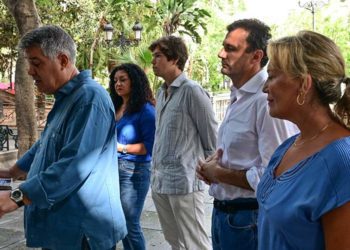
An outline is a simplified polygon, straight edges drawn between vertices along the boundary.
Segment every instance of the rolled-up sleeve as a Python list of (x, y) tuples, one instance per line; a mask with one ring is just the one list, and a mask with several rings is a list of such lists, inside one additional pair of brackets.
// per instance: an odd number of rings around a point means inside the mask
[(27, 172), (29, 171), (37, 150), (40, 143), (40, 142), (38, 139), (32, 146), (16, 163), (22, 171)]
[(278, 146), (285, 140), (295, 134), (299, 132), (299, 131), (295, 124), (288, 121), (275, 118), (271, 117), (268, 110), (267, 104), (263, 104), (265, 105), (260, 105), (260, 109), (258, 112), (257, 125), (256, 125), (258, 133), (258, 148), (260, 156), (262, 160), (262, 164), (259, 166), (253, 166), (247, 171), (246, 175), (248, 182), (252, 188), (256, 191), (261, 178), (264, 173), (267, 166), (270, 160), (272, 155)]

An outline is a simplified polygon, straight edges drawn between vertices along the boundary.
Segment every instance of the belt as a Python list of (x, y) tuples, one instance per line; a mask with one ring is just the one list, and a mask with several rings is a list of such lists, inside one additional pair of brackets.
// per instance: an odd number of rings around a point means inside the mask
[(225, 200), (221, 201), (216, 199), (214, 199), (214, 208), (226, 213), (232, 213), (237, 211), (246, 210), (257, 210), (258, 208), (258, 203), (256, 199), (254, 198), (237, 198), (239, 199), (231, 200)]

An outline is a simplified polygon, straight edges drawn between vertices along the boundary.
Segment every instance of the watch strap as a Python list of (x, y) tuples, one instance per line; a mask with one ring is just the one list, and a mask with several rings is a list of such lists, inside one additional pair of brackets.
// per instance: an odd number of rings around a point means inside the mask
[(23, 200), (17, 201), (16, 203), (16, 201), (12, 199), (18, 206), (19, 207), (21, 207), (25, 205)]

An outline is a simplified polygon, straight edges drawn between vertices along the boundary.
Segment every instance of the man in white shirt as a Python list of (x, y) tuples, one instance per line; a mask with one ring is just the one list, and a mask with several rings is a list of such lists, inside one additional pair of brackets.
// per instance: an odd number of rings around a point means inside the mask
[(297, 132), (296, 126), (288, 122), (270, 117), (266, 97), (262, 90), (268, 75), (264, 67), (268, 61), (266, 53), (266, 48), (268, 41), (271, 37), (270, 28), (260, 21), (255, 19), (242, 19), (234, 22), (227, 27), (228, 32), (223, 43), (223, 47), (218, 55), (222, 62), (221, 72), (231, 78), (233, 85), (231, 89), (231, 103), (227, 109), (226, 114), (218, 133), (217, 150), (215, 154), (200, 162), (197, 168), (197, 175), (203, 180), (210, 185), (209, 194), (214, 197), (214, 205), (212, 217), (212, 241), (214, 250), (222, 250), (226, 249), (235, 250), (250, 250), (257, 249), (257, 221), (258, 207), (255, 192), (261, 176), (270, 159), (273, 152), (284, 140)]

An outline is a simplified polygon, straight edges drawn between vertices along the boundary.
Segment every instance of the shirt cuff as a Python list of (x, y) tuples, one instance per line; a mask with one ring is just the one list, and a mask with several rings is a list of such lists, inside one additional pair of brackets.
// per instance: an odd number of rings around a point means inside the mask
[(27, 196), (29, 200), (31, 200), (33, 204), (35, 204), (38, 208), (43, 209), (49, 209), (53, 205), (52, 201), (51, 204), (47, 197), (47, 195), (40, 181), (38, 176), (36, 176), (32, 178), (27, 180), (19, 186), (19, 189)]

